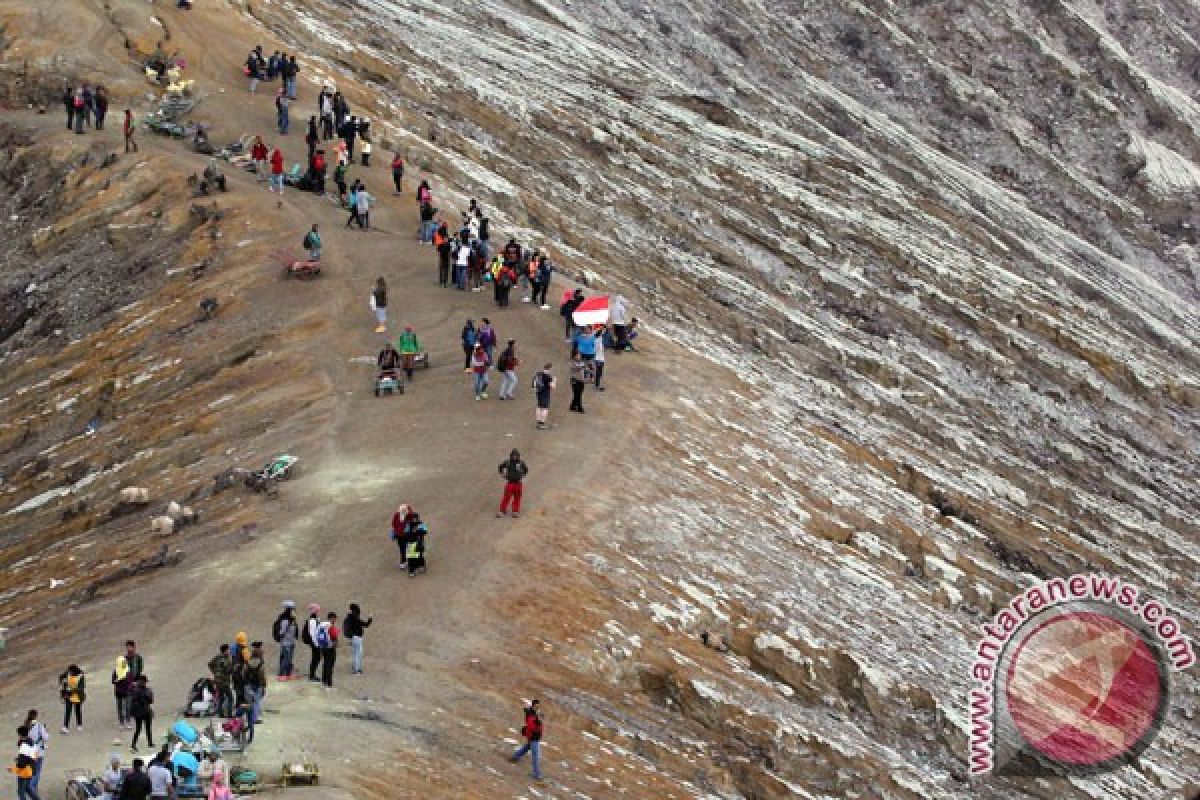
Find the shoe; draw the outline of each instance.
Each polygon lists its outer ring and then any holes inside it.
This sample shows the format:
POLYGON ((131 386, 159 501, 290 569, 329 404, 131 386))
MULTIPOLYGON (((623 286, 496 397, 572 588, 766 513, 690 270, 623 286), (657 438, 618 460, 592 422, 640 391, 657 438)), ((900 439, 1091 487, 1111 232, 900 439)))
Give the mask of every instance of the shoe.
POLYGON ((137 747, 132 745, 131 744, 130 749, 131 753, 136 754, 139 752, 137 747))
POLYGON ((497 517, 495 518, 502 518, 505 516, 505 512, 497 512, 495 516, 497 517))
POLYGON ((597 391, 606 391, 605 387, 599 386, 598 386, 594 388, 597 391))
POLYGON ((482 399, 480 395, 476 395, 475 398, 478 401, 482 399))
POLYGON ((520 517, 520 513, 515 511, 511 514, 512 519, 513 518, 518 518, 520 517))
POLYGON ((76 732, 82 732, 83 730, 83 726, 81 725, 77 725, 76 728, 76 732))
POLYGON ((471 371, 470 367, 466 367, 465 369, 464 367, 464 373, 470 373, 471 371))
POLYGON ((386 331, 386 327, 382 325, 380 325, 375 328, 375 332, 378 333, 385 333, 386 331))
POLYGON ((60 734, 66 735, 69 734, 69 728, 64 726, 60 728, 60 734))
POLYGON ((544 304, 540 306, 540 310, 549 310, 550 306, 546 304, 544 304))
POLYGON ((483 399, 487 399, 488 397, 488 395, 486 391, 482 393, 481 396, 483 399))

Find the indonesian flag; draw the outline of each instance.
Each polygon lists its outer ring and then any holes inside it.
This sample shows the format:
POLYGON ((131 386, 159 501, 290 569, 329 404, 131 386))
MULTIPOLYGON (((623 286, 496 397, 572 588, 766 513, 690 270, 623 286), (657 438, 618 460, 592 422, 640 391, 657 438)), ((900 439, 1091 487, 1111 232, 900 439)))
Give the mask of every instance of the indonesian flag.
POLYGON ((605 296, 595 296, 584 299, 573 313, 572 317, 575 324, 582 327, 604 325, 609 321, 609 298, 605 296))

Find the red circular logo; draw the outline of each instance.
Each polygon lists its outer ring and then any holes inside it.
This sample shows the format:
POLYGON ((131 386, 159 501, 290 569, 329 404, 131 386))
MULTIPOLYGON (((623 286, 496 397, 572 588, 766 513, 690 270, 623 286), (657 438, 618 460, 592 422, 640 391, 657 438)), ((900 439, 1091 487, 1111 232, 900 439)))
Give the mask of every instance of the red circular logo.
POLYGON ((1005 690, 1012 722, 1031 748, 1060 764, 1087 768, 1127 755, 1159 721, 1166 698, 1161 665, 1156 653, 1136 630, 1101 612, 1073 611, 1057 615, 1033 628, 1014 652, 1009 665, 1005 690))

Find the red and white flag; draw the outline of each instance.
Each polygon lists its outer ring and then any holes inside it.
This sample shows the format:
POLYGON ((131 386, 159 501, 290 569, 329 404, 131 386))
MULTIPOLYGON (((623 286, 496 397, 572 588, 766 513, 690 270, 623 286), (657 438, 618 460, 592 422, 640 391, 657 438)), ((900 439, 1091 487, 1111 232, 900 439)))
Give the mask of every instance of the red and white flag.
POLYGON ((575 324, 582 327, 608 324, 609 316, 609 298, 605 296, 593 296, 583 300, 573 313, 572 318, 575 324))

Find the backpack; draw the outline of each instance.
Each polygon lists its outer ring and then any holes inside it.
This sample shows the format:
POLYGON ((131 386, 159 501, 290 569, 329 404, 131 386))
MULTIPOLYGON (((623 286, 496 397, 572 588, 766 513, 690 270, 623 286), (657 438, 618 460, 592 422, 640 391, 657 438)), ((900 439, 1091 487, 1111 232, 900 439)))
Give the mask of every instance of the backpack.
POLYGON ((302 643, 311 647, 314 644, 310 632, 307 620, 302 631, 302 643))
POLYGON ((544 391, 544 373, 540 371, 534 375, 531 385, 531 387, 535 392, 540 393, 544 391))
POLYGON ((329 632, 329 628, 324 626, 319 626, 317 630, 316 642, 317 648, 326 649, 332 647, 332 641, 329 632))
POLYGON ((286 617, 280 617, 277 621, 272 634, 274 641, 278 643, 282 640, 284 632, 286 631, 289 622, 286 617))
POLYGON ((503 289, 508 289, 513 287, 512 273, 508 269, 504 269, 500 273, 498 281, 498 285, 503 289))
POLYGON ((311 232, 307 233, 302 241, 302 248, 308 250, 306 249, 311 249, 310 241, 311 243, 311 232))

